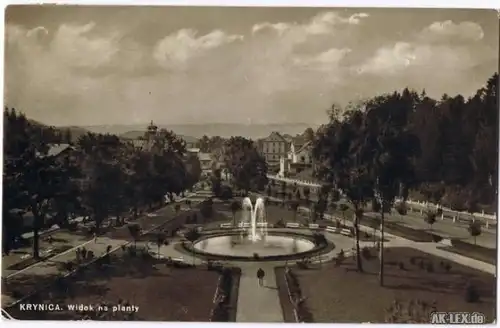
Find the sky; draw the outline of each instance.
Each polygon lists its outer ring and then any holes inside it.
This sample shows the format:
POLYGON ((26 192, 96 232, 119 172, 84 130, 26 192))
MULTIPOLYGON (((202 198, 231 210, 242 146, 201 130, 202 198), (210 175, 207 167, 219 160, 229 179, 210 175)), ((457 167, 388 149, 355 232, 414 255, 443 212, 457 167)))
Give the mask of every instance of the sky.
POLYGON ((257 123, 298 123, 321 124, 327 121, 326 111, 335 103, 344 106, 350 102, 409 87, 439 98, 442 94, 471 96, 499 67, 499 22, 497 12, 492 10, 426 9, 301 8, 154 7, 32 6, 9 6, 6 11, 4 102, 6 106, 18 109, 29 117, 50 125, 88 125, 141 124, 153 120, 158 124, 257 123))

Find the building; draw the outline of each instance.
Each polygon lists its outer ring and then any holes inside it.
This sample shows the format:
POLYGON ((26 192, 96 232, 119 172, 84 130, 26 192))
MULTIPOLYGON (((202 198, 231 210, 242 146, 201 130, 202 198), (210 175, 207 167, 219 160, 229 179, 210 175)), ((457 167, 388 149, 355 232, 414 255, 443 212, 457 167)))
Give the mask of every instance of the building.
POLYGON ((280 158, 285 157, 286 159, 289 148, 289 143, 282 135, 277 132, 272 132, 269 136, 263 139, 259 140, 258 145, 259 145, 259 149, 269 166, 279 166, 280 158))
POLYGON ((69 144, 49 144, 48 147, 47 153, 45 154, 38 153, 37 156, 40 157, 48 157, 63 158, 66 156, 71 154, 75 149, 74 147, 69 144))
POLYGON ((201 152, 198 153, 198 158, 200 162, 202 173, 202 174, 206 175, 206 176, 211 174, 212 170, 212 163, 213 163, 211 155, 212 154, 201 152))
POLYGON ((302 143, 302 139, 301 141, 293 142, 290 147, 287 158, 291 161, 292 164, 299 164, 312 165, 312 142, 308 142, 302 143))

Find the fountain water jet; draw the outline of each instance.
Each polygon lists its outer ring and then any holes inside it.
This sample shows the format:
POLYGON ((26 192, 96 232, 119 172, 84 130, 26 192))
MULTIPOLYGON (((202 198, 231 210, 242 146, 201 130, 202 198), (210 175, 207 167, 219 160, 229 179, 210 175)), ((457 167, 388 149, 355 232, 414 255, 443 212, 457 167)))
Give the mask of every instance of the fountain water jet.
POLYGON ((245 223, 249 223, 250 225, 248 232, 248 238, 254 242, 263 239, 267 236, 267 223, 265 219, 265 204, 264 199, 260 198, 257 199, 254 207, 249 197, 245 197, 242 202, 243 211, 244 215, 242 219, 243 227, 245 223), (260 234, 257 233, 257 226, 260 222, 260 234))

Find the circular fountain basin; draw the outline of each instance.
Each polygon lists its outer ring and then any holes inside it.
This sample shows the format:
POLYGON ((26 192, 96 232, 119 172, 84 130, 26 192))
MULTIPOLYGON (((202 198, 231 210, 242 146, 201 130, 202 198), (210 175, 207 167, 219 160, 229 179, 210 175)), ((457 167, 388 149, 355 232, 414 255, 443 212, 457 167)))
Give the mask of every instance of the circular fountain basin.
POLYGON ((299 258, 319 252, 324 249, 333 247, 333 245, 316 245, 310 236, 292 233, 271 233, 271 232, 261 240, 253 241, 241 236, 239 233, 233 233, 209 235, 203 237, 192 245, 185 247, 197 254, 210 259, 254 260, 261 260, 265 261, 274 260, 281 260, 293 258, 299 258))

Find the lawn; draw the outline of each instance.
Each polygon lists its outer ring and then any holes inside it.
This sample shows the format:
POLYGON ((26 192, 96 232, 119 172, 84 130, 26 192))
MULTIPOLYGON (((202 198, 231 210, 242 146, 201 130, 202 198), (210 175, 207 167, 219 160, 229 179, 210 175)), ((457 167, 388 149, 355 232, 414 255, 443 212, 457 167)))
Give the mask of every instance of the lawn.
MULTIPOLYGON (((396 301, 405 308, 409 302, 424 302, 430 304, 434 302, 437 311, 456 311, 481 312, 487 315, 488 323, 495 319, 496 280, 493 276, 410 248, 389 248, 386 250, 385 267, 386 287, 380 287, 378 280, 378 258, 363 261, 365 273, 356 272, 353 258, 346 259, 338 268, 332 263, 324 264, 320 269, 292 269, 297 276, 301 292, 305 299, 306 306, 311 313, 313 322, 322 323, 360 323, 365 322, 382 323, 391 321, 389 308, 396 301), (468 303, 465 298, 467 282, 473 284, 480 295, 480 301, 468 303), (446 269, 448 263, 450 265, 448 273, 446 269)), ((288 298, 281 296, 281 302, 285 304, 284 309, 290 308, 288 298)), ((409 318, 398 316, 398 322, 408 322, 409 318)), ((277 280, 283 280, 283 274, 277 271, 277 280)), ((422 315, 420 322, 426 321, 427 315, 422 315)))
POLYGON ((170 266, 149 257, 131 256, 128 252, 120 250, 110 256, 109 264, 94 265, 68 279, 55 284, 48 290, 42 292, 26 303, 42 303, 59 304, 63 307, 63 311, 50 312, 20 311, 13 309, 9 311, 15 318, 33 320, 79 320, 89 317, 96 320, 124 320, 126 317, 123 312, 103 312, 101 317, 97 315, 95 310, 87 313, 73 311, 65 309, 67 304, 79 304, 88 305, 107 304, 110 310, 119 303, 139 307, 134 316, 132 320, 166 321, 209 321, 214 307, 213 301, 220 274, 216 271, 210 271, 206 269, 189 267, 181 268, 170 266))

